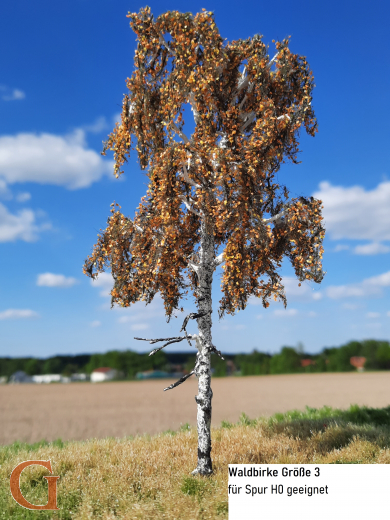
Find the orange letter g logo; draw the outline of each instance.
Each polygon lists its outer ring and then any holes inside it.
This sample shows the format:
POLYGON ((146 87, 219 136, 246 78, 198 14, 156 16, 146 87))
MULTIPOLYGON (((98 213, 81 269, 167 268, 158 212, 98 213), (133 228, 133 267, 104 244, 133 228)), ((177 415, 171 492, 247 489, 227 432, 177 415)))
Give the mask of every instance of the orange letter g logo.
POLYGON ((30 503, 25 499, 20 490, 20 476, 22 471, 27 467, 31 465, 40 465, 52 472, 51 466, 51 462, 49 461, 26 461, 21 463, 12 471, 10 479, 10 487, 12 496, 18 504, 25 508, 33 510, 58 510, 57 505, 57 479, 61 478, 58 476, 43 476, 48 482, 48 501, 46 505, 34 505, 30 503))

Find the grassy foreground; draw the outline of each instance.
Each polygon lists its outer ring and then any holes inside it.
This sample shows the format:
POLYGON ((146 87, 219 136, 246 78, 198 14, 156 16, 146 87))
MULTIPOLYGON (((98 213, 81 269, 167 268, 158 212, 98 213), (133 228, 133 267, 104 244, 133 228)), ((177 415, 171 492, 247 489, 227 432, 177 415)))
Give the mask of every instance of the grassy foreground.
MULTIPOLYGON (((326 407, 318 409, 307 408, 305 412, 289 412, 251 421, 244 413, 237 424, 223 422, 220 428, 212 430, 212 453, 214 473, 210 478, 193 477, 189 474, 196 467, 197 431, 185 424, 178 432, 169 431, 155 436, 141 436, 118 439, 111 438, 81 442, 42 442, 32 445, 17 443, 0 448, 0 519, 26 520, 40 518, 81 520, 95 518, 107 520, 126 519, 228 519, 228 498, 227 491, 229 463, 294 463, 339 463, 390 464, 390 407, 380 409, 352 406, 347 412, 326 407), (51 460, 54 475, 59 475, 58 488, 58 511, 30 511, 16 504, 10 493, 9 484, 10 475, 16 464, 26 460, 51 460)), ((32 504, 43 504, 47 502, 47 482, 42 477, 49 474, 43 467, 34 466, 24 469, 21 479, 21 491, 32 504)))

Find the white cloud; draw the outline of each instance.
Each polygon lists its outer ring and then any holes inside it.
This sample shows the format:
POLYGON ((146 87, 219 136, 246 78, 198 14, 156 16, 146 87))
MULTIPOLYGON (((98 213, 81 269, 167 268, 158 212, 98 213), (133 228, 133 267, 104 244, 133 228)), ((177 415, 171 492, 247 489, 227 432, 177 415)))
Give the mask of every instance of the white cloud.
POLYGON ((243 324, 237 324, 235 327, 236 330, 241 330, 246 328, 247 327, 243 324))
POLYGON ((388 315, 390 318, 390 311, 388 311, 387 313, 387 317, 388 315))
POLYGON ((121 123, 121 112, 119 112, 115 114, 112 119, 113 125, 115 126, 116 122, 121 123))
POLYGON ((387 253, 390 251, 390 247, 384 245, 378 242, 373 242, 364 245, 360 245, 355 247, 353 253, 359 255, 373 255, 387 253))
POLYGON ((362 281, 362 282, 345 285, 335 286, 331 286, 326 289, 326 293, 329 298, 336 299, 351 297, 357 297, 380 296, 384 287, 390 286, 390 271, 389 271, 380 275, 368 278, 362 281))
POLYGON ((114 280, 111 274, 111 273, 104 272, 102 273, 98 273, 98 277, 95 279, 91 279, 90 283, 94 286, 92 287, 97 287, 103 289, 99 292, 100 296, 106 297, 111 296, 110 293, 114 285, 114 280))
POLYGON ((38 233, 45 230, 51 229, 52 225, 48 222, 37 224, 36 221, 40 216, 44 216, 44 213, 40 212, 35 212, 29 209, 25 209, 17 212, 17 214, 11 214, 5 206, 0 203, 0 242, 7 242, 14 241, 18 239, 28 242, 32 242, 38 240, 38 233))
POLYGON ((80 282, 72 277, 66 277, 61 274, 45 273, 38 275, 37 280, 37 286, 58 287, 70 287, 80 282))
POLYGON ((341 250, 346 250, 350 249, 348 245, 346 245, 340 244, 335 247, 333 251, 336 252, 343 251, 341 250))
POLYGON ((308 316, 311 317, 316 317, 318 314, 317 313, 313 311, 309 311, 308 316))
POLYGON ((277 316, 287 317, 294 316, 298 314, 298 310, 296 309, 277 309, 274 311, 274 315, 277 316))
POLYGON ((98 320, 94 320, 96 321, 92 321, 90 324, 91 327, 94 328, 99 327, 101 324, 102 323, 98 320))
POLYGON ((150 325, 145 323, 138 323, 131 326, 132 331, 133 330, 144 330, 150 328, 150 325))
POLYGON ((44 133, 40 134, 24 133, 13 136, 0 136, 0 175, 8 184, 27 182, 64 186, 69 189, 77 189, 87 187, 99 180, 104 175, 112 174, 113 168, 113 161, 105 160, 95 151, 87 148, 85 140, 85 130, 77 129, 73 133, 63 136, 44 133))
MULTIPOLYGON (((117 320, 117 322, 122 324, 140 322, 129 327, 136 331, 139 324, 140 330, 143 329, 146 321, 151 321, 165 317, 165 313, 163 305, 163 301, 160 295, 156 294, 154 298, 150 304, 146 305, 145 302, 140 301, 133 304, 129 307, 122 307, 115 305, 111 310, 111 304, 102 306, 103 309, 109 309, 111 313, 113 311, 120 315, 117 320)), ((110 293, 114 285, 114 280, 111 273, 104 272, 98 274, 98 277, 94 280, 90 281, 91 285, 100 289, 99 295, 103 297, 111 297, 110 293)))
POLYGON ((12 194, 8 188, 6 182, 2 179, 0 177, 0 197, 7 200, 12 199, 12 194))
POLYGON ((390 240, 390 181, 383 181, 375 189, 366 191, 362 186, 343 187, 339 186, 333 186, 328 182, 321 182, 319 191, 312 193, 314 197, 323 201, 324 226, 331 239, 347 239, 379 241, 384 240, 390 240))
POLYGON ((3 86, 4 87, 0 90, 7 92, 7 93, 2 95, 2 100, 7 101, 20 100, 25 98, 26 96, 24 92, 22 90, 18 89, 9 89, 3 86))
POLYGON ((31 194, 27 192, 22 192, 17 194, 16 199, 19 202, 25 202, 31 199, 31 194))
POLYGON ((382 324, 378 322, 369 322, 371 323, 367 323, 366 326, 367 327, 378 329, 382 327, 382 324))
POLYGON ((116 321, 119 323, 127 323, 136 321, 140 318, 139 317, 136 313, 135 315, 122 316, 116 321))
POLYGON ((381 316, 380 313, 374 312, 368 312, 366 315, 366 317, 371 318, 379 318, 381 316))
POLYGON ((17 319, 35 318, 39 317, 39 314, 29 309, 8 309, 8 310, 1 312, 0 313, 0 320, 17 319))
POLYGON ((82 127, 86 132, 95 133, 99 133, 107 129, 108 128, 108 124, 105 118, 106 117, 101 116, 95 120, 95 122, 89 125, 86 125, 82 127))
POLYGON ((345 303, 344 305, 343 303, 343 308, 350 310, 355 310, 361 307, 361 306, 355 304, 345 303))

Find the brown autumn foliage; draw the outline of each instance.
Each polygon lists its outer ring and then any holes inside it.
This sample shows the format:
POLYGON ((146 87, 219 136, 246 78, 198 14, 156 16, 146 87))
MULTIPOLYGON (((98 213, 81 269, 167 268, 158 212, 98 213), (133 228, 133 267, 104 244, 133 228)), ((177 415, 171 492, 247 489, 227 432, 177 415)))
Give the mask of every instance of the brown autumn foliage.
POLYGON ((168 319, 190 289, 195 296, 197 276, 188 264, 196 259, 200 241, 200 219, 205 219, 208 232, 214 236, 215 257, 224 248, 222 288, 223 294, 219 311, 220 317, 244 308, 250 295, 262 298, 263 307, 268 307, 270 296, 287 302, 277 269, 285 255, 289 258, 300 281, 313 280, 319 283, 324 275, 321 264, 324 230, 321 224, 321 201, 311 198, 288 199, 288 190, 274 182, 274 176, 285 159, 297 163, 299 129, 303 126, 308 134, 315 136, 317 125, 311 104, 314 81, 306 59, 290 52, 288 39, 276 42, 277 55, 270 60, 261 36, 229 42, 223 40, 215 23, 213 13, 204 10, 196 15, 171 10, 154 19, 148 6, 137 13, 129 13, 130 25, 138 37, 134 72, 127 82, 129 93, 124 96, 121 119, 110 135, 102 153, 112 149, 115 157, 115 176, 119 177, 132 149, 136 149, 141 168, 146 169, 149 180, 147 195, 143 197, 133 220, 123 214, 118 204, 112 204, 111 215, 83 269, 92 279, 110 265, 115 282, 112 292, 112 302, 126 307, 140 299, 149 303, 157 292, 161 293, 168 319), (184 109, 189 103, 194 113, 195 129, 190 138, 183 133, 184 109))

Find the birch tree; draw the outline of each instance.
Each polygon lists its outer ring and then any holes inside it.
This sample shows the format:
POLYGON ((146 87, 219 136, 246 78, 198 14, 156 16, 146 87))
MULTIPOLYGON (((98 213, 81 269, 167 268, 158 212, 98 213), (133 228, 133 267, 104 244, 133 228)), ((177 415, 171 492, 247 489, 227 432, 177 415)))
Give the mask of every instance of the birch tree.
POLYGON ((324 276, 321 261, 323 252, 322 201, 307 197, 290 198, 287 188, 276 183, 274 178, 282 163, 288 160, 297 163, 299 129, 303 126, 309 135, 315 136, 317 125, 311 104, 314 81, 306 59, 290 51, 288 38, 275 43, 276 53, 271 59, 260 35, 244 40, 226 41, 221 37, 212 12, 202 10, 198 15, 169 11, 154 19, 150 7, 127 15, 138 40, 132 76, 127 79, 128 93, 124 95, 121 118, 108 138, 102 153, 113 150, 115 161, 114 174, 118 178, 133 149, 137 152, 140 166, 148 175, 148 189, 132 219, 124 215, 118 203, 113 203, 106 229, 100 233, 92 252, 85 262, 83 270, 92 279, 109 267, 114 280, 111 303, 126 307, 138 301, 151 302, 158 292, 162 297, 168 322, 175 310, 183 312, 180 302, 190 293, 194 298, 198 312, 186 315, 179 336, 159 339, 138 338, 134 339, 163 344, 152 351, 151 356, 168 345, 186 341, 197 348, 196 363, 192 371, 163 390, 172 390, 194 374, 198 380, 197 410, 198 462, 193 474, 208 475, 212 473, 211 446, 211 404, 212 400, 210 354, 221 356, 212 339, 212 283, 216 267, 222 266, 221 298, 218 308, 219 318, 245 308, 250 296, 259 297, 266 309, 271 298, 287 303, 281 277, 278 273, 283 257, 289 258, 299 281, 311 280, 319 284, 324 276), (192 110, 192 135, 184 126, 184 115, 192 110), (197 332, 192 334, 186 330, 190 319, 197 323, 197 332))

